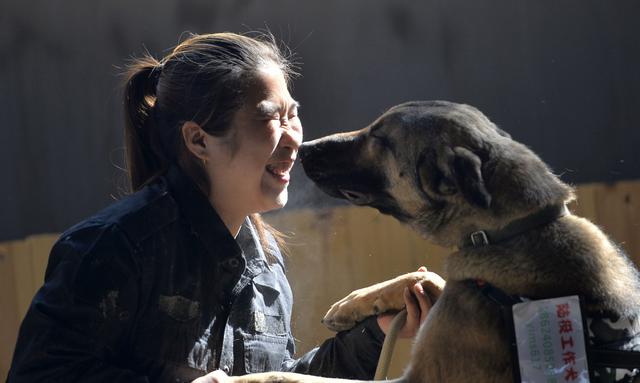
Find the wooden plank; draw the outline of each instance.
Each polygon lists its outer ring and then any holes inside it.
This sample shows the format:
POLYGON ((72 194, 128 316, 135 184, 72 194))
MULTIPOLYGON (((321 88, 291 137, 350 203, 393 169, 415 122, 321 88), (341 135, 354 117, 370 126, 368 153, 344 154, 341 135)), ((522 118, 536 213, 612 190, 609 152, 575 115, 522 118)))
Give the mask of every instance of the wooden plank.
POLYGON ((319 345, 323 340, 334 335, 321 324, 320 320, 328 308, 330 298, 325 287, 328 279, 327 262, 325 255, 328 251, 328 246, 332 233, 333 210, 319 211, 307 209, 302 209, 291 212, 267 215, 265 219, 280 231, 291 234, 287 242, 291 255, 286 259, 288 274, 294 295, 294 302, 292 317, 292 333, 297 336, 296 341, 297 354, 300 355, 319 345))
POLYGON ((32 256, 31 259, 33 289, 34 293, 43 285, 45 272, 52 246, 57 240, 59 236, 58 234, 40 234, 31 236, 26 239, 31 249, 32 256))
POLYGON ((28 237, 24 240, 13 241, 0 245, 0 305, 3 309, 0 313, 0 378, 6 378, 12 357, 19 326, 26 312, 37 289, 42 285, 47 261, 50 250, 58 235, 54 234, 42 234, 28 237))
MULTIPOLYGON (((292 254, 288 261, 290 278, 295 297, 293 320, 293 331, 298 337, 298 356, 334 335, 318 322, 331 304, 355 289, 367 286, 415 269, 424 263, 431 269, 441 271, 442 260, 449 251, 430 244, 409 229, 390 217, 382 215, 373 209, 344 207, 324 211, 301 210, 284 214, 269 215, 267 220, 281 231, 295 231, 295 236, 289 241, 292 254), (301 241, 305 246, 297 246, 301 241)), ((411 341, 399 341, 390 370, 391 376, 401 376, 411 348, 411 341)))
POLYGON ((584 184, 576 187, 576 198, 569 206, 570 210, 577 215, 588 219, 594 222, 597 221, 597 206, 598 204, 596 191, 598 185, 594 184, 584 184))
POLYGON ((625 239, 626 244, 624 247, 627 252, 636 265, 640 265, 640 183, 636 182, 625 182, 621 184, 621 190, 622 194, 621 199, 624 203, 626 216, 625 233, 625 239))
POLYGON ((0 245, 0 306, 3 310, 0 310, 0 381, 4 381, 8 373, 12 357, 20 321, 18 317, 18 305, 15 286, 16 282, 16 277, 14 271, 13 257, 10 252, 11 247, 11 243, 4 243, 0 245))
POLYGON ((21 322, 27 310, 34 295, 35 291, 34 287, 35 283, 35 279, 33 274, 31 246, 27 241, 22 240, 12 242, 9 246, 9 251, 13 260, 14 271, 15 275, 15 286, 17 306, 17 316, 21 322))
POLYGON ((606 185, 596 185, 597 217, 595 221, 608 234, 611 239, 622 247, 636 264, 640 264, 640 242, 638 238, 640 231, 640 187, 637 183, 631 182, 621 182, 616 184, 606 185))

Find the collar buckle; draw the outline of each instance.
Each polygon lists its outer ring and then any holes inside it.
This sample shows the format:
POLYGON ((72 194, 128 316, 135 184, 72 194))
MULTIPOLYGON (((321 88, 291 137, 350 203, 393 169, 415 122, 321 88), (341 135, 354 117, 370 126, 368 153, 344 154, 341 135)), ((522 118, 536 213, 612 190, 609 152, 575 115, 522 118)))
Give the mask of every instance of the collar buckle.
POLYGON ((482 231, 477 231, 470 234, 470 240, 474 247, 485 246, 489 245, 490 243, 487 236, 485 232, 485 231, 480 230, 482 231))

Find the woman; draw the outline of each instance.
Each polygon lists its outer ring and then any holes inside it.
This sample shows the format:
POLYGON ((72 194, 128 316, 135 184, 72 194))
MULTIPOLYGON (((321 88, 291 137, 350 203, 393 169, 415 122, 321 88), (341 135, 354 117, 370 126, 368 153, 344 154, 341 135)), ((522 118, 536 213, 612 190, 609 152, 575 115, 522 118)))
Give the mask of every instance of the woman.
MULTIPOLYGON (((279 247, 281 241, 257 214, 286 205, 290 170, 303 137, 297 104, 286 87, 292 73, 289 64, 272 41, 226 33, 190 37, 159 62, 149 56, 134 63, 130 68, 125 94, 127 163, 133 194, 66 231, 52 249, 43 287, 38 292, 21 327, 8 381, 103 381, 107 382, 190 381, 206 382, 232 374, 281 370, 338 377, 372 378, 389 316, 368 319, 350 331, 341 333, 297 360, 293 359, 294 343, 290 327, 292 297, 279 247)), ((412 316, 403 332, 411 336, 428 310, 428 301, 419 293, 416 300, 405 293, 412 316)))

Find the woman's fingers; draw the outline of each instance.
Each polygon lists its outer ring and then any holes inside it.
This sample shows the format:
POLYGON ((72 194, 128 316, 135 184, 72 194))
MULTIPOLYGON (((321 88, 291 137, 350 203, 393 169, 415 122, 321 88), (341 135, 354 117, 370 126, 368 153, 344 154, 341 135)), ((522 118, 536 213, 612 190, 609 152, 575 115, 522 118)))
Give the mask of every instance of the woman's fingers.
MULTIPOLYGON (((433 303, 429 297, 425 292, 422 284, 419 282, 412 286, 403 290, 403 298, 407 312, 407 318, 404 327, 400 330, 399 335, 402 338, 410 338, 415 336, 421 324, 427 317, 433 303)), ((384 313, 378 316, 378 325, 386 335, 390 324, 395 314, 384 313)), ((429 272, 425 266, 418 267, 418 272, 429 272)), ((436 277, 441 278, 435 274, 436 277)))
POLYGON ((410 291, 407 287, 404 292, 404 299, 407 311, 407 318, 406 323, 401 332, 401 337, 410 338, 415 336, 422 322, 426 317, 430 306, 428 298, 421 293, 417 291, 417 286, 421 288, 420 284, 415 284, 410 291))
POLYGON ((407 312, 407 318, 403 333, 411 337, 419 325, 420 319, 421 314, 419 305, 414 296, 407 287, 405 288, 403 294, 404 299, 407 312))
POLYGON ((419 306, 420 310, 420 324, 427 318, 428 313, 432 306, 431 300, 425 292, 421 284, 417 282, 413 287, 415 297, 419 306))

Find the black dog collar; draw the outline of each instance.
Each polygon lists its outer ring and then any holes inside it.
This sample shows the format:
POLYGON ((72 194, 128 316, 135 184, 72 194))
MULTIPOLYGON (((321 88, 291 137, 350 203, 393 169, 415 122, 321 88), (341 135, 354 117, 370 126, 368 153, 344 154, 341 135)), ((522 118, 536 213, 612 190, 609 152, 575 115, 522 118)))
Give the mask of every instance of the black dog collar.
POLYGON ((557 205, 551 205, 523 218, 514 221, 510 223, 501 230, 481 230, 473 232, 464 238, 462 248, 479 247, 485 246, 502 242, 524 233, 538 227, 552 222, 568 214, 568 210, 565 204, 559 204, 557 205))

